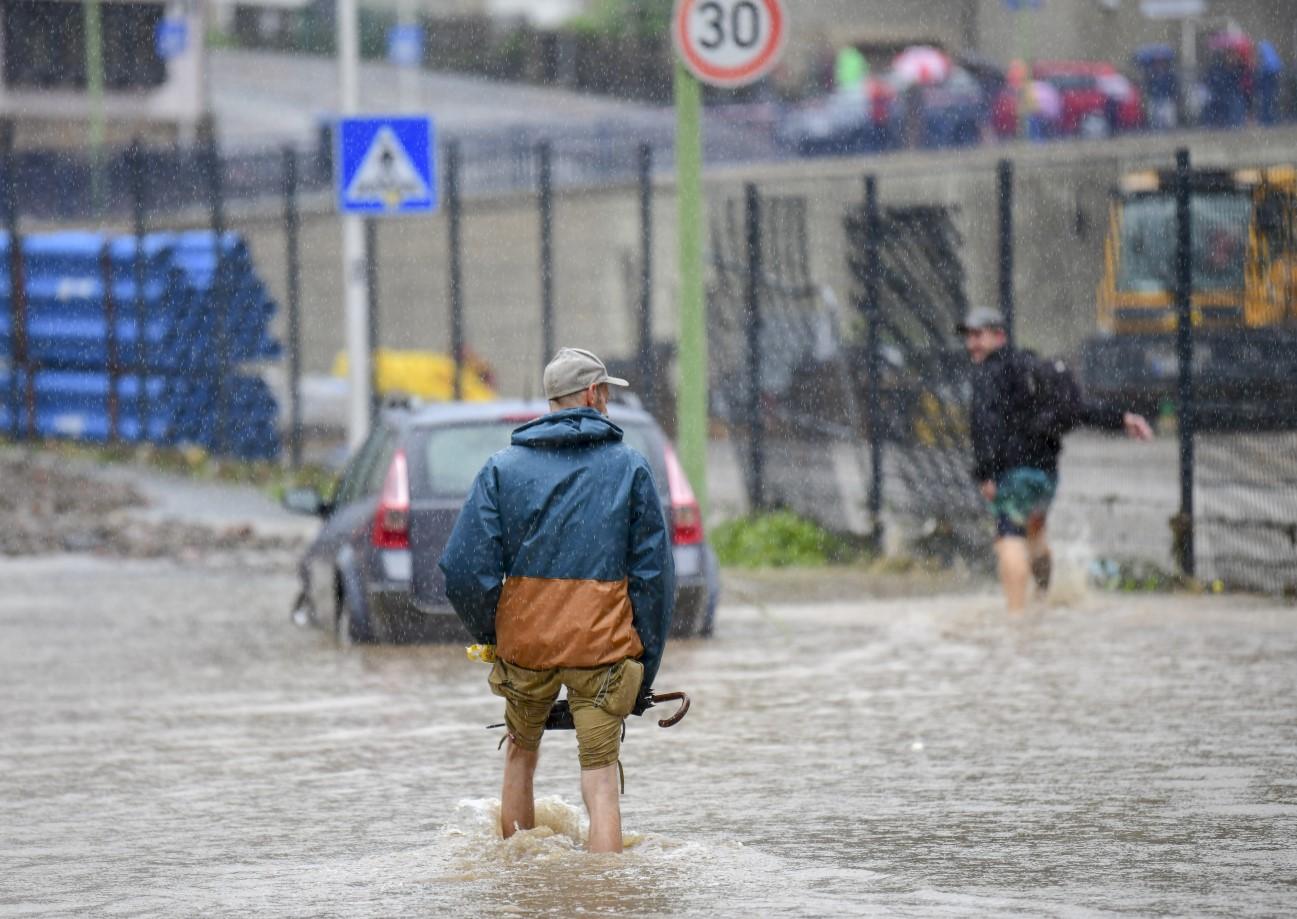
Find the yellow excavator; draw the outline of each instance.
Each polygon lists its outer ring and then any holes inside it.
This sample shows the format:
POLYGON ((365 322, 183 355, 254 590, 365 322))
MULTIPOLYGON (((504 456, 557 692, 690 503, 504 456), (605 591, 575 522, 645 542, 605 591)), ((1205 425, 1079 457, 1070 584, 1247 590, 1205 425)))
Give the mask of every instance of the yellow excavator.
MULTIPOLYGON (((1216 429, 1297 428, 1297 169, 1286 166, 1235 170, 1195 170, 1191 175, 1190 197, 1194 373, 1197 414, 1203 427, 1216 429)), ((1114 193, 1104 253, 1104 273, 1097 293, 1099 335, 1084 345, 1081 373, 1088 393, 1094 398, 1124 402, 1146 413, 1167 414, 1175 410, 1179 367, 1176 346, 1176 177, 1174 171, 1129 173, 1114 193)))

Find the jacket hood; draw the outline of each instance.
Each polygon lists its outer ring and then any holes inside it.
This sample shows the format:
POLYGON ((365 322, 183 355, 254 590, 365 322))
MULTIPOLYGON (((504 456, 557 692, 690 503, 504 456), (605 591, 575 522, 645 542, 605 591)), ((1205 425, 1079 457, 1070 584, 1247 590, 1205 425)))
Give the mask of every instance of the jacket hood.
POLYGON ((511 441, 513 445, 528 447, 561 447, 585 445, 606 441, 620 441, 623 437, 623 430, 594 408, 572 408, 551 413, 521 426, 513 431, 511 441))

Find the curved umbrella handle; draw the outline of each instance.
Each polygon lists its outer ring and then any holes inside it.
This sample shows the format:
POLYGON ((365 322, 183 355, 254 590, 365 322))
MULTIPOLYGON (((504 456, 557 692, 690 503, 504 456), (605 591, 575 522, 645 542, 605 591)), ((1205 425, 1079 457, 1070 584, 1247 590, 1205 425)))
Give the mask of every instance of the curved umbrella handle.
POLYGON ((688 713, 690 706, 690 699, 686 693, 678 691, 665 693, 655 694, 650 697, 651 702, 655 704, 668 701, 682 700, 682 704, 673 715, 658 721, 659 726, 665 728, 675 725, 688 713))

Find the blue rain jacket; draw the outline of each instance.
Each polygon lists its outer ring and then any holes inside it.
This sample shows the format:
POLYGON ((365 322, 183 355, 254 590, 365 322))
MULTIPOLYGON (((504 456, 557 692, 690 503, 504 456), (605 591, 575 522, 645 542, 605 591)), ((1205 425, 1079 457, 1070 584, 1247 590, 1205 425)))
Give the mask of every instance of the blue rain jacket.
POLYGON ((529 669, 603 666, 632 656, 642 660, 645 670, 643 688, 651 688, 658 669, 674 605, 674 575, 670 540, 648 460, 622 442, 623 431, 593 408, 559 410, 515 429, 509 447, 493 456, 479 472, 440 561, 449 600, 470 633, 479 642, 495 644, 498 657, 529 669))

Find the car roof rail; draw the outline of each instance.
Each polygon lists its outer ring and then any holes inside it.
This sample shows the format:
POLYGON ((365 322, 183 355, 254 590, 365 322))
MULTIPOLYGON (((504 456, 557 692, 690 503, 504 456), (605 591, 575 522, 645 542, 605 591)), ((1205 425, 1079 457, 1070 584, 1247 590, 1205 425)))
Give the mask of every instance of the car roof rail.
POLYGON ((394 391, 383 394, 380 406, 383 411, 412 411, 421 408, 424 403, 420 397, 409 393, 394 391))

